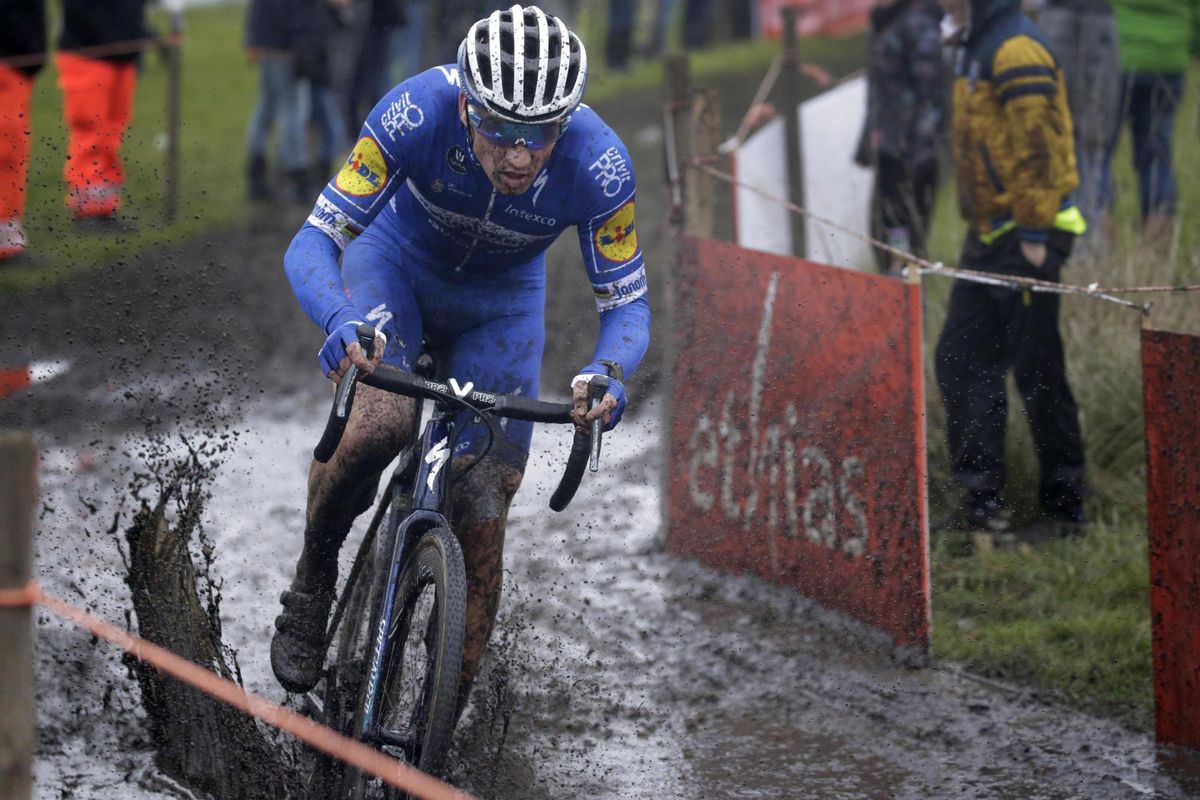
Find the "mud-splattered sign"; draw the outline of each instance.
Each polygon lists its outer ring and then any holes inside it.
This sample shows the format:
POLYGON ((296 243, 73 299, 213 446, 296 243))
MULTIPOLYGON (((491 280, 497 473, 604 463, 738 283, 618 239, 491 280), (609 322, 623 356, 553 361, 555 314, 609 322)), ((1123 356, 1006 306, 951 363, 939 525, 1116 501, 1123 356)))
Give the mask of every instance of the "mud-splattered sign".
POLYGON ((1195 536, 1200 524, 1200 337, 1144 329, 1142 336, 1142 355, 1147 464, 1147 503, 1149 530, 1149 556, 1156 729, 1158 742, 1200 749, 1200 585, 1200 538, 1195 536))
POLYGON ((840 609, 890 634, 901 645, 928 650, 929 608, 919 287, 878 275, 835 268, 715 242, 685 239, 676 273, 681 287, 675 328, 676 358, 671 433, 675 455, 670 476, 668 550, 732 572, 750 572, 793 587, 827 606, 840 609))

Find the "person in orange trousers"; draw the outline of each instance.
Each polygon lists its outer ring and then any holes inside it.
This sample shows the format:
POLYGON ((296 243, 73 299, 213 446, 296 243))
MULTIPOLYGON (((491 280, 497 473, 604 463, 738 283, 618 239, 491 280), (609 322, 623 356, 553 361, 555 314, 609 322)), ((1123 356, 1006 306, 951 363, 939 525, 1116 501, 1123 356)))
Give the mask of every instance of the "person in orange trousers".
POLYGON ((22 225, 25 208, 31 134, 30 115, 30 100, 36 73, 40 70, 45 47, 45 17, 44 0, 0 0, 0 17, 4 22, 0 27, 0 265, 14 265, 28 260, 26 235, 22 225))
POLYGON ((145 37, 144 0, 63 0, 63 26, 57 56, 60 86, 64 99, 64 117, 69 131, 68 154, 63 174, 68 186, 66 201, 80 226, 97 229, 129 227, 115 216, 121 205, 125 174, 120 155, 122 140, 132 117, 138 62, 137 41, 145 37))

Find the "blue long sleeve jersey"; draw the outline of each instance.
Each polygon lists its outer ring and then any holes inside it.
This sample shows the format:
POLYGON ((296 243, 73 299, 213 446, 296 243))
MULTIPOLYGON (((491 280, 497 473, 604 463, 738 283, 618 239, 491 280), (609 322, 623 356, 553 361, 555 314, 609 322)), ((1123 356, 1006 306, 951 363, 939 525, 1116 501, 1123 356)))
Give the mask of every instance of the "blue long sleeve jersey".
POLYGON ((648 345, 650 316, 644 260, 637 239, 635 221, 635 179, 628 152, 616 134, 588 106, 579 106, 531 188, 521 195, 498 194, 468 145, 468 133, 459 116, 457 67, 441 65, 400 83, 370 112, 349 160, 322 192, 308 220, 296 236, 284 259, 286 273, 305 312, 325 331, 354 311, 344 292, 338 263, 342 250, 368 227, 381 234, 404 255, 448 276, 486 282, 524 265, 543 270, 544 252, 567 227, 575 226, 600 316, 600 330, 594 359, 610 359, 621 365, 627 380, 635 371, 648 345))

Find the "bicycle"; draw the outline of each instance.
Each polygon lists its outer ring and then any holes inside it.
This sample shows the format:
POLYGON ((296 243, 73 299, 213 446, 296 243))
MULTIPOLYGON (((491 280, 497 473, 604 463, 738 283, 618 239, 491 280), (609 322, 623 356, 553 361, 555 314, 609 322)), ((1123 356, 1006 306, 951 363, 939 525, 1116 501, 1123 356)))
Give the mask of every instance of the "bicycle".
MULTIPOLYGON (((403 451, 361 543, 327 629, 326 648, 339 640, 331 668, 326 669, 323 716, 331 728, 404 760, 427 773, 440 777, 454 727, 465 630, 466 578, 461 548, 450 527, 448 510, 454 446, 459 425, 453 412, 466 407, 489 428, 489 445, 496 435, 494 416, 550 423, 571 423, 571 405, 475 390, 470 382, 460 387, 452 377, 448 384, 435 381, 433 363, 423 356, 412 374, 383 364, 367 375, 352 365, 338 386, 324 433, 313 454, 323 464, 334 454, 348 419, 358 382, 419 400, 410 433, 417 434, 423 400, 434 400, 434 410, 420 437, 403 451)), ((598 468, 602 425, 598 419, 588 432, 576 431, 565 472, 549 504, 556 511, 564 510, 574 496, 586 467, 598 468)), ((402 792, 329 758, 316 769, 326 783, 320 795, 359 799, 404 797, 402 792)), ((594 375, 589 384, 589 408, 600 401, 608 387, 608 378, 594 375)), ((358 328, 359 343, 370 358, 376 331, 367 324, 358 328)), ((482 454, 462 475, 482 460, 482 454)))

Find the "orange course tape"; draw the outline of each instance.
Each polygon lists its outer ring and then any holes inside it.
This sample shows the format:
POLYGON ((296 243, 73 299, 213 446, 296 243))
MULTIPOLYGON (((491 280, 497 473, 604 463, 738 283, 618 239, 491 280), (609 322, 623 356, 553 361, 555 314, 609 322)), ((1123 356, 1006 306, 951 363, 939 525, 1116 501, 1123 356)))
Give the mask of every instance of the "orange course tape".
POLYGON ((31 581, 24 586, 16 588, 0 588, 0 607, 27 607, 37 604, 41 595, 41 591, 36 581, 31 581))
POLYGON ((240 686, 159 646, 117 628, 79 608, 44 592, 32 582, 22 589, 0 591, 0 606, 30 605, 35 602, 94 634, 116 645, 160 670, 236 708, 295 736, 311 746, 375 776, 393 786, 427 800, 476 800, 473 796, 392 758, 362 743, 344 736, 303 716, 248 692, 240 686))

